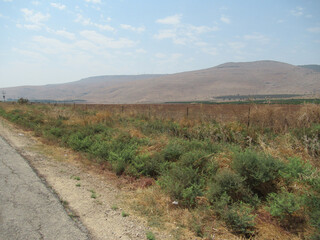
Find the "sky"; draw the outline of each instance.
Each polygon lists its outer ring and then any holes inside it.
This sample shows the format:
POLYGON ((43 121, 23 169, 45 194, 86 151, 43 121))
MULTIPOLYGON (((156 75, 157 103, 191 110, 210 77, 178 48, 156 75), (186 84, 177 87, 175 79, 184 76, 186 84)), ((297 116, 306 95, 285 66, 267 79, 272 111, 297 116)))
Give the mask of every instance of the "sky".
POLYGON ((172 73, 208 68, 228 62, 244 62, 262 60, 274 60, 296 65, 307 64, 320 64, 320 0, 314 0, 160 0, 45 0, 0 0, 0 88, 27 85, 40 85, 70 82, 91 76, 141 74, 172 73))

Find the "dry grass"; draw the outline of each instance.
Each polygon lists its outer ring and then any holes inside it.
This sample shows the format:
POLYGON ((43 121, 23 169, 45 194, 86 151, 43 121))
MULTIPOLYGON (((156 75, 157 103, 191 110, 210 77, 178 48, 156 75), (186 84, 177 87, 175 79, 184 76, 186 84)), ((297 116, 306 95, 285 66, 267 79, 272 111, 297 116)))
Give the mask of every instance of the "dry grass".
MULTIPOLYGON (((305 145, 290 134, 289 130, 295 128, 305 129, 316 123, 320 124, 320 106, 315 104, 295 105, 227 105, 177 104, 160 104, 142 105, 74 105, 60 106, 46 105, 46 118, 65 118, 64 123, 70 125, 77 124, 82 125, 113 122, 118 127, 126 130, 132 137, 141 138, 147 137, 140 130, 129 126, 123 126, 117 123, 118 118, 138 117, 142 119, 156 119, 165 120, 172 119, 178 122, 182 128, 191 128, 208 121, 216 121, 221 123, 233 132, 237 133, 247 129, 248 131, 258 129, 263 130, 268 129, 274 133, 280 133, 271 141, 262 134, 258 138, 258 145, 267 153, 273 156, 284 160, 291 156, 296 156, 317 166, 319 159, 311 155, 305 145)), ((156 232, 164 229, 171 232, 172 239, 204 239, 194 235, 198 228, 202 231, 205 239, 242 239, 240 237, 233 235, 223 223, 217 220, 209 209, 205 198, 199 198, 200 207, 196 209, 187 209, 174 205, 168 196, 153 182, 146 179, 126 179, 125 185, 135 185, 126 195, 124 204, 128 204, 139 214, 148 218, 149 225, 153 227, 156 232)), ((284 230, 265 210, 259 208, 256 224, 257 233, 254 239, 304 239, 302 233, 294 234, 284 230)), ((163 149, 169 140, 167 135, 158 135, 156 141, 151 140, 149 145, 140 148, 138 152, 152 154, 163 149)), ((232 160, 232 152, 224 151, 213 156, 221 168, 229 168, 232 160)), ((18 109, 28 112, 28 107, 23 105, 0 104, 7 111, 18 109)), ((118 181, 124 181, 123 177, 118 181)))

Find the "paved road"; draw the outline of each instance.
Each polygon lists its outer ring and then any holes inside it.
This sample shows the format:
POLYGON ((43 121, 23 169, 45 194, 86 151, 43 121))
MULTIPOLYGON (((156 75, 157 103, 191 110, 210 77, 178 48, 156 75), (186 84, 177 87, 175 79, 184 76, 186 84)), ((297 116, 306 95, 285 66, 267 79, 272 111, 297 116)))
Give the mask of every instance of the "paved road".
POLYGON ((35 173, 23 157, 16 152, 11 146, 0 137, 0 240, 32 239, 33 240, 41 239, 56 240, 76 240, 89 239, 86 233, 80 230, 75 223, 66 213, 57 197, 50 191, 35 173))

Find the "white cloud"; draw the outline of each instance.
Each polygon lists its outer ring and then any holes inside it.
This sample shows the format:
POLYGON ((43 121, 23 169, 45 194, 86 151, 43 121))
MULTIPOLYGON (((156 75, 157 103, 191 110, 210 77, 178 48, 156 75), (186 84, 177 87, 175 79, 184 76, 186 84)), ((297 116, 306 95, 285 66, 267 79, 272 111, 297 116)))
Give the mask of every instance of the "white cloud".
POLYGON ((85 0, 86 2, 95 3, 101 3, 101 0, 85 0))
POLYGON ((112 31, 116 30, 111 26, 106 24, 105 25, 92 22, 90 18, 86 18, 80 14, 78 14, 76 20, 75 18, 75 22, 78 22, 85 26, 94 26, 100 29, 101 30, 112 31))
POLYGON ((134 27, 130 25, 126 24, 121 24, 120 26, 122 29, 129 30, 140 33, 145 31, 145 27, 134 27))
POLYGON ((217 48, 213 47, 206 47, 208 48, 204 48, 201 50, 205 53, 210 54, 208 55, 213 55, 213 56, 217 55, 218 51, 217 48))
MULTIPOLYGON (((24 15, 24 17, 26 21, 32 23, 23 25, 24 27, 28 29, 37 30, 41 28, 44 24, 42 23, 46 21, 50 18, 50 15, 48 14, 44 14, 40 12, 35 12, 32 10, 25 8, 21 9, 21 11, 24 15)), ((22 26, 21 24, 20 26, 22 26)))
POLYGON ((304 14, 303 11, 304 9, 301 7, 296 7, 296 8, 291 10, 290 13, 294 16, 298 17, 303 15, 304 14))
POLYGON ((247 40, 257 41, 258 42, 264 44, 268 43, 270 39, 267 37, 259 33, 255 33, 253 34, 249 34, 244 36, 244 39, 247 40))
POLYGON ((308 33, 309 32, 316 33, 320 33, 320 27, 309 27, 311 28, 307 28, 308 33))
POLYGON ((37 52, 26 50, 24 50, 16 48, 11 49, 16 53, 32 59, 35 60, 44 61, 45 59, 42 55, 37 52))
POLYGON ((227 24, 230 24, 231 22, 230 18, 224 15, 223 14, 220 18, 221 21, 227 24))
POLYGON ((228 42, 228 46, 234 50, 238 50, 243 49, 246 45, 245 43, 241 42, 228 42))
POLYGON ((166 54, 160 53, 156 53, 155 56, 156 58, 160 58, 161 59, 166 58, 166 54))
POLYGON ((76 17, 75 22, 78 22, 85 26, 93 24, 92 23, 90 18, 86 18, 82 15, 81 14, 77 14, 77 19, 76 17))
POLYGON ((75 39, 75 34, 69 32, 64 30, 53 30, 48 28, 47 31, 54 34, 61 36, 68 39, 73 40, 75 39))
POLYGON ((32 1, 32 4, 36 6, 40 5, 40 2, 38 1, 32 1))
POLYGON ((15 25, 19 28, 24 28, 29 30, 33 30, 37 31, 35 30, 40 30, 41 28, 42 27, 36 24, 17 24, 15 25))
POLYGON ((51 6, 60 10, 63 10, 67 7, 65 5, 58 3, 51 3, 51 6))
POLYGON ((62 53, 66 53, 72 51, 73 47, 72 44, 68 44, 61 41, 53 38, 49 38, 42 36, 35 36, 33 37, 33 41, 36 45, 36 49, 37 48, 39 52, 41 52, 45 54, 58 55, 62 53))
POLYGON ((196 26, 188 24, 178 24, 180 25, 176 25, 169 29, 165 29, 159 30, 157 34, 154 35, 154 38, 159 40, 166 39, 170 39, 176 44, 184 45, 192 43, 196 44, 197 43, 202 41, 198 39, 201 34, 219 30, 218 29, 218 28, 214 26, 213 27, 203 26, 196 26))
POLYGON ((120 38, 116 40, 117 39, 110 38, 98 33, 94 31, 85 30, 85 31, 80 32, 80 35, 89 40, 93 43, 103 48, 112 48, 116 49, 121 48, 128 48, 132 47, 136 45, 136 42, 126 38, 120 38))
POLYGON ((176 14, 176 15, 165 17, 166 18, 156 20, 157 23, 164 24, 175 25, 179 24, 182 16, 182 14, 176 14))
POLYGON ((144 54, 148 52, 144 49, 140 48, 141 49, 136 49, 136 51, 134 52, 144 54))
POLYGON ((109 25, 105 24, 105 25, 93 23, 92 25, 96 26, 97 27, 101 30, 112 31, 116 30, 115 29, 109 25))

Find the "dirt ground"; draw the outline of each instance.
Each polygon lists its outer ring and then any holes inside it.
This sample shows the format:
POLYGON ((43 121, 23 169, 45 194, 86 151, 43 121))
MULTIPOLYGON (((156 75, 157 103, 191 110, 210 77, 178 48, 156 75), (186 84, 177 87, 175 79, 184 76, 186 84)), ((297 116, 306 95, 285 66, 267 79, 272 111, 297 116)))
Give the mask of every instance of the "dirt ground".
MULTIPOLYGON (((26 158, 31 166, 42 179, 46 182, 47 186, 55 191, 65 208, 71 218, 84 224, 92 235, 93 239, 101 239, 115 240, 121 239, 130 240, 146 239, 146 233, 153 230, 147 226, 146 221, 131 214, 130 209, 126 209, 123 200, 123 191, 119 187, 119 179, 112 173, 93 163, 71 150, 55 146, 44 144, 30 132, 27 132, 17 128, 7 121, 0 118, 0 135, 24 157, 26 158)), ((157 239, 173 239, 169 234, 161 233, 156 236, 157 239)))

